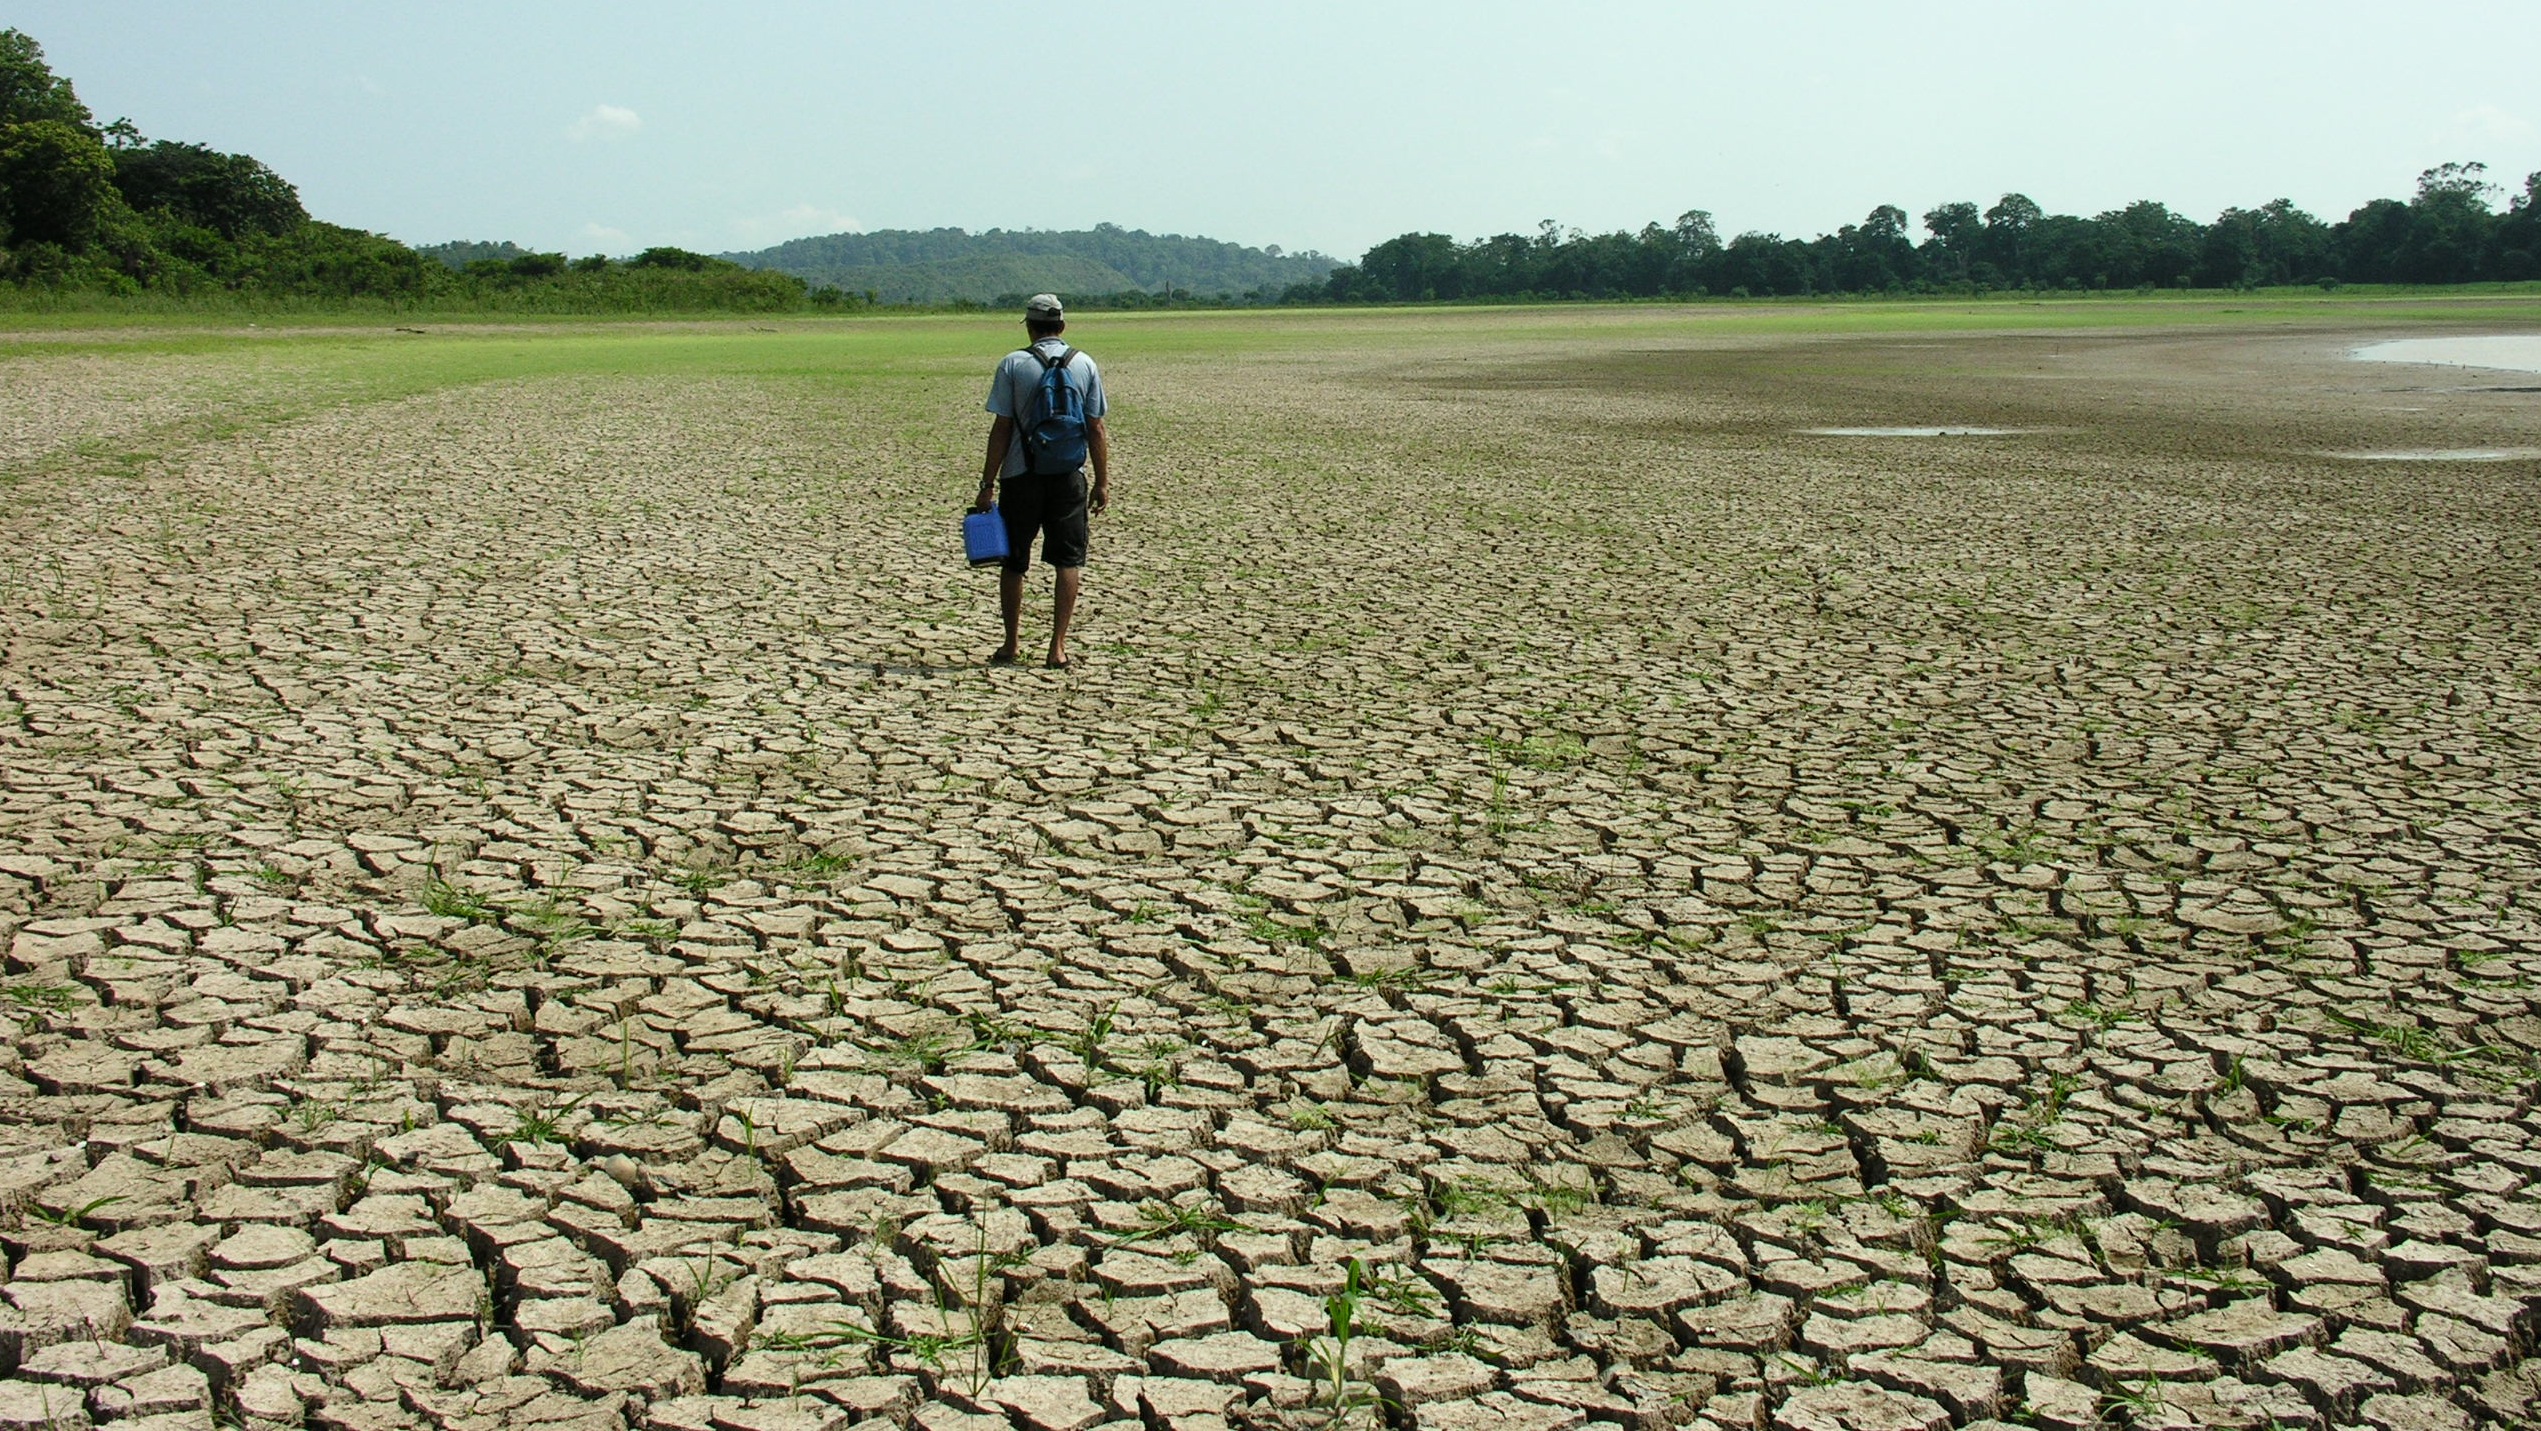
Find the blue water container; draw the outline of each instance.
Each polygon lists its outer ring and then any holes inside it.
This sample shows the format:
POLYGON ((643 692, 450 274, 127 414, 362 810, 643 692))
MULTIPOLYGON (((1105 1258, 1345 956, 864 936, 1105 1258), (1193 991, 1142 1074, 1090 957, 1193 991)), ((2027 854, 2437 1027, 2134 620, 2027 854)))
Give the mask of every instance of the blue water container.
POLYGON ((987 511, 967 514, 963 522, 963 538, 969 565, 975 568, 1003 562, 1009 554, 1008 536, 1001 514, 994 506, 987 511))

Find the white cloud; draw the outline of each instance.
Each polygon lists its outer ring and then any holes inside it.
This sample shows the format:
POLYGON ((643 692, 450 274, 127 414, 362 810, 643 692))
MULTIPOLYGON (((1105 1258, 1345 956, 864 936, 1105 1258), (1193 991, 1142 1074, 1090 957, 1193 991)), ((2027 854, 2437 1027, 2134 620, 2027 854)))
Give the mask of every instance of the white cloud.
POLYGON ((862 232, 865 226, 858 218, 836 210, 806 202, 797 204, 777 214, 739 218, 732 222, 734 232, 748 239, 772 242, 842 232, 862 232))
POLYGON ((621 229, 596 223, 585 223, 581 235, 594 242, 606 246, 615 251, 622 252, 635 247, 632 235, 621 229))
POLYGON ((566 130, 567 138, 578 143, 596 139, 613 141, 629 138, 643 126, 640 117, 633 109, 601 103, 575 121, 566 130))

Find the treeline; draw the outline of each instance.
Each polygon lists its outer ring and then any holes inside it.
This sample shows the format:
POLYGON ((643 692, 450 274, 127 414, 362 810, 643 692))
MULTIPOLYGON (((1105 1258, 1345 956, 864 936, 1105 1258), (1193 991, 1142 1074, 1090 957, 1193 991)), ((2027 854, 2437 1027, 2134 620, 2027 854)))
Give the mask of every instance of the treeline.
POLYGON ((421 292, 426 299, 437 293, 462 300, 459 306, 490 311, 577 313, 704 311, 759 313, 865 306, 870 298, 826 287, 814 289, 786 274, 751 270, 726 260, 672 247, 655 247, 623 260, 598 254, 573 259, 562 253, 528 251, 509 243, 459 242, 414 250, 430 264, 421 292))
POLYGON ((834 290, 814 291, 798 278, 675 249, 654 249, 629 260, 518 252, 451 265, 382 236, 310 219, 293 186, 255 158, 179 141, 146 139, 127 119, 100 125, 67 79, 51 72, 36 41, 15 29, 0 29, 0 278, 23 302, 76 301, 89 296, 149 296, 180 304, 283 300, 327 304, 369 301, 402 308, 460 308, 515 312, 786 311, 863 302, 834 290))
POLYGON ((1386 241, 1321 280, 1285 289, 1285 303, 1346 303, 1510 299, 1974 293, 2003 290, 2090 290, 2360 283, 2440 284, 2541 279, 2541 173, 2533 174, 2501 214, 2482 165, 2455 163, 2425 171, 2411 200, 2376 199, 2331 225, 2281 199, 2250 209, 2233 208, 2205 225, 2150 199, 2088 218, 2047 214, 2027 196, 2009 193, 1984 211, 1972 202, 1947 203, 1924 213, 1918 243, 1903 209, 1882 204, 1858 223, 1806 241, 1751 231, 1722 243, 1709 213, 1691 210, 1671 225, 1592 235, 1547 223, 1534 235, 1504 234, 1463 244, 1441 233, 1411 233, 1386 241))

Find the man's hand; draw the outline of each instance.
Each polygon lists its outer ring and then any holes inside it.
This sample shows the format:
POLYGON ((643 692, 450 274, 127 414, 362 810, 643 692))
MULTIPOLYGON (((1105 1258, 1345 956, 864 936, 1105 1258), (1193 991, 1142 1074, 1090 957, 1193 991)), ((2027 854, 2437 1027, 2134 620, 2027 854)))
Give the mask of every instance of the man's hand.
POLYGON ((1013 419, 999 415, 991 424, 983 459, 981 485, 971 510, 975 513, 988 511, 994 503, 996 485, 1003 469, 1014 432, 1013 419))
POLYGON ((1094 475, 1094 484, 1089 497, 1089 513, 1101 514, 1108 507, 1110 458, 1107 427, 1103 419, 1097 417, 1089 422, 1087 430, 1089 454, 1094 475))

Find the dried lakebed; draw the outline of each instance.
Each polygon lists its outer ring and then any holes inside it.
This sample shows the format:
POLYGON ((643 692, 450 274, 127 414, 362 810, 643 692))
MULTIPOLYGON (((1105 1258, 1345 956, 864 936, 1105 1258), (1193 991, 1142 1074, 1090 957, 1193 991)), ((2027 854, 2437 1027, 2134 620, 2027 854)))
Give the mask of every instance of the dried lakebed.
MULTIPOLYGON (((154 386, 149 411, 34 358, 0 369, 21 407, 0 563, 0 1028, 0 1425, 795 1428, 884 1421, 935 1431, 1375 1423, 1427 1428, 1753 1427, 2531 1425, 2541 1293, 2534 510, 2515 483, 2307 457, 2319 444, 2436 445, 2424 413, 2367 419, 2335 373, 2264 336, 2109 342, 2068 360, 2025 338, 1880 343, 1612 357, 1592 338, 1548 361, 1506 314, 1334 328, 1331 344, 1199 359, 1088 330, 1121 396, 1121 509, 1099 527, 1078 672, 985 671, 990 594, 956 563, 951 516, 978 421, 969 370, 549 377, 458 386, 194 434, 191 414, 254 405, 253 354, 154 386), (2051 432, 1968 443, 1797 443, 1793 428, 1942 411, 2051 432)), ((2529 441, 2507 408, 2445 408, 2460 445, 2529 441)))

